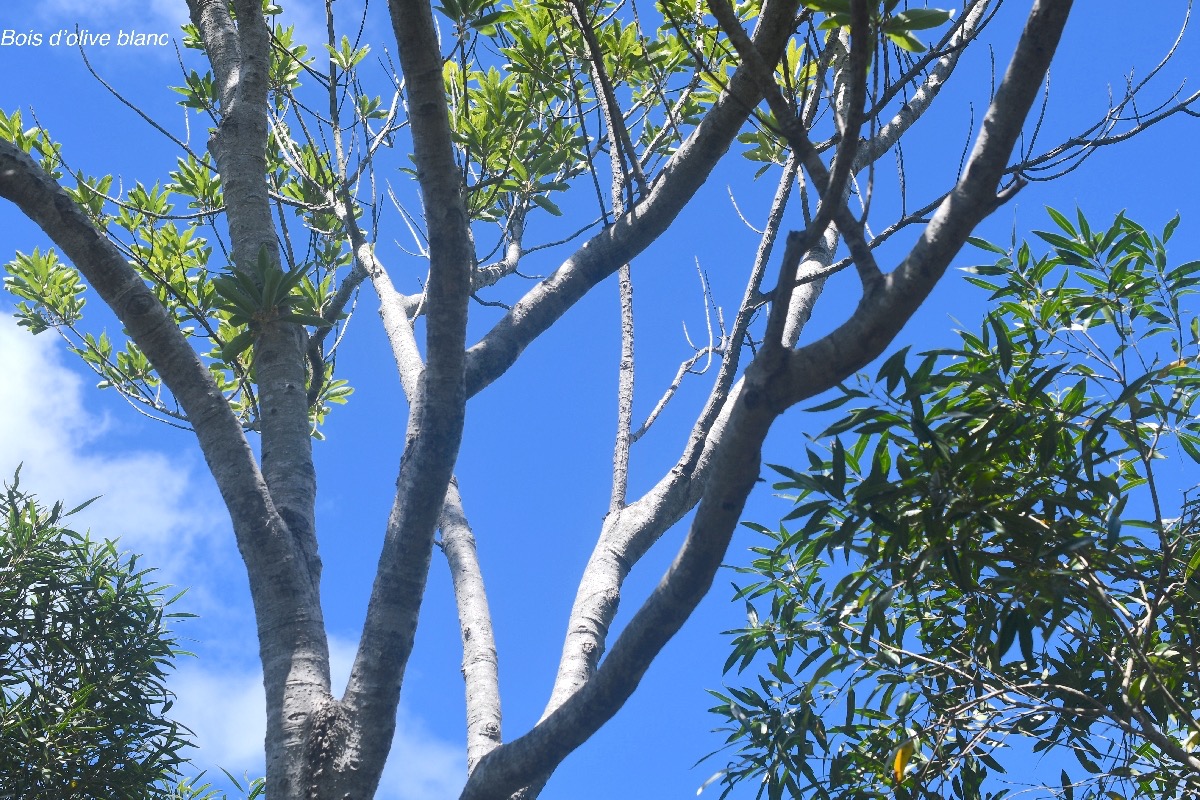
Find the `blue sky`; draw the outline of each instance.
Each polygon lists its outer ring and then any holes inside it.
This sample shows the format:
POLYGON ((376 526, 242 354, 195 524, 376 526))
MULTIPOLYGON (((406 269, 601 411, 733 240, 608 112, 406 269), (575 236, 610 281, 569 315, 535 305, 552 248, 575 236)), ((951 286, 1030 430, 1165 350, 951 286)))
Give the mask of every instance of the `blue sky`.
MULTIPOLYGON (((23 484, 47 500, 104 497, 87 511, 86 525, 160 566, 164 581, 191 588, 181 604, 201 617, 180 627, 198 658, 182 660, 171 682, 178 694, 177 716, 199 734, 198 767, 261 774, 262 699, 246 583, 223 509, 190 435, 144 420, 111 392, 104 393, 51 333, 32 338, 5 315, 0 325, 0 476, 24 461, 23 484)), ((549 692, 574 589, 607 506, 618 353, 616 283, 605 283, 529 350, 508 374, 471 403, 458 473, 468 514, 476 531, 497 629, 507 738, 535 722, 549 692)), ((401 395, 369 293, 364 292, 338 369, 357 389, 348 407, 335 409, 317 452, 325 598, 336 671, 344 673, 353 651, 396 474, 405 417, 401 395)), ((719 632, 743 624, 742 606, 729 602, 733 573, 726 573, 617 718, 565 762, 543 795, 548 798, 688 797, 722 762, 693 763, 720 744, 704 687, 720 687, 726 644, 719 632)), ((635 417, 644 418, 689 350, 682 329, 697 337, 705 324, 695 266, 704 268, 729 315, 757 239, 732 212, 730 194, 750 220, 763 220, 774 183, 748 180, 755 167, 731 156, 668 237, 635 263, 639 364, 635 417)), ((1178 212, 1184 219, 1172 247, 1179 261, 1200 252, 1200 162, 1193 150, 1198 121, 1181 115, 1125 144, 1100 151, 1075 172, 1053 183, 1034 183, 984 224, 983 234, 998 240, 1045 225, 1042 205, 1082 209, 1101 225, 1120 210, 1154 230, 1178 212)), ((76 169, 152 184, 174 167, 175 146, 149 128, 86 73, 76 50, 43 46, 0 46, 0 109, 34 111, 76 169)), ((391 800, 453 797, 462 781, 462 689, 458 630, 445 564, 435 559, 416 648, 408 670, 394 755, 379 796, 391 800)), ((1183 0, 1158 0, 1152 14, 1112 0, 1079 2, 1054 68, 1043 145, 1078 132, 1100 115, 1131 69, 1143 76, 1170 46, 1185 10, 1183 0)), ((911 206, 921 203, 956 173, 971 111, 981 116, 990 80, 986 49, 981 48, 947 90, 945 115, 925 120, 905 144, 911 206)), ((0 31, 51 33, 79 26, 95 32, 175 32, 187 15, 183 0, 8 0, 0 10, 0 31)), ((168 85, 181 83, 175 48, 109 46, 88 53, 105 79, 175 133, 202 148, 205 132, 193 119, 190 129, 168 85)), ((985 297, 952 272, 897 342, 924 347, 951 341, 956 319, 973 328, 985 308, 985 297)), ((687 388, 664 421, 635 448, 631 495, 647 488, 676 457, 682 436, 707 384, 702 377, 687 388)), ((658 578, 683 535, 677 528, 637 567, 628 582, 620 625, 658 578)), ((767 462, 798 462, 805 432, 820 430, 822 421, 795 409, 768 439, 767 462)), ((0 206, 0 255, 46 246, 46 238, 9 206, 0 206)), ((380 238, 380 250, 408 287, 424 271, 398 247, 412 242, 394 214, 380 238)), ((1167 98, 1200 59, 1194 36, 1147 94, 1148 105, 1167 98)), ((833 284, 817 309, 809 337, 841 320, 853 301, 852 288, 833 284)), ((993 31, 999 69, 1027 6, 1010 1, 993 31)), ((301 40, 323 36, 322 4, 310 1, 287 9, 301 40)), ((771 524, 788 509, 765 489, 753 495, 746 518, 771 524)), ((365 41, 394 52, 382 2, 368 13, 365 41)), ((894 203, 882 175, 872 218, 885 226, 894 203)), ((528 268, 548 273, 566 253, 560 247, 528 268)), ((745 530, 736 537, 728 560, 738 562, 754 535, 745 530)), ((494 310, 474 307, 476 336, 495 316, 494 310)), ((550 220, 541 221, 544 239, 557 238, 550 220)), ((339 14, 356 4, 338 0, 339 14)))

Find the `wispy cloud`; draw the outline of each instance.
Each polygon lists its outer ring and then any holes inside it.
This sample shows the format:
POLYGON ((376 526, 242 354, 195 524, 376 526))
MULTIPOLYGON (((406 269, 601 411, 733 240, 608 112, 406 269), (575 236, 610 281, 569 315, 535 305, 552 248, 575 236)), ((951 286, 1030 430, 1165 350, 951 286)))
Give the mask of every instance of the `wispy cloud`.
POLYGON ((397 728, 387 766, 382 777, 377 800, 444 800, 459 796, 465 782, 465 760, 461 748, 432 734, 425 722, 408 713, 402 703, 397 722, 397 728))
POLYGON ((94 538, 120 538, 120 548, 143 554, 146 564, 160 568, 164 579, 176 584, 193 573, 197 548, 207 548, 213 538, 227 534, 228 523, 222 511, 209 502, 215 493, 209 477, 200 470, 197 458, 136 447, 115 452, 102 446, 103 433, 113 431, 111 421, 87 409, 84 396, 95 391, 63 363, 62 345, 51 332, 35 337, 20 329, 6 312, 0 316, 0 409, 0 477, 10 480, 16 467, 22 463, 21 484, 47 504, 61 499, 70 506, 99 495, 99 499, 71 521, 74 527, 91 530, 94 538))
MULTIPOLYGON (((179 662, 177 671, 170 676, 168 684, 177 697, 170 715, 193 731, 198 749, 189 753, 197 770, 204 769, 210 778, 214 778, 222 768, 235 775, 261 776, 264 769, 265 704, 261 672, 253 669, 235 667, 218 668, 202 658, 179 662)), ((257 647, 250 643, 249 648, 251 658, 257 651, 257 647)))

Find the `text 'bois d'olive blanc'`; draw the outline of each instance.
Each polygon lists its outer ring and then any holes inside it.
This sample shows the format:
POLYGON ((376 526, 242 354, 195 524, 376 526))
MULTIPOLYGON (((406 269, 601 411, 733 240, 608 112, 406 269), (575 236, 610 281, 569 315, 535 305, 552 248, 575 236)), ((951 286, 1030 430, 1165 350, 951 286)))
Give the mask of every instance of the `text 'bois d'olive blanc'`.
POLYGON ((0 46, 35 47, 44 45, 76 47, 81 46, 107 46, 114 45, 120 47, 167 46, 171 36, 167 33, 149 33, 122 29, 115 33, 95 33, 86 29, 62 29, 49 34, 33 31, 21 32, 11 29, 4 29, 0 34, 0 46))

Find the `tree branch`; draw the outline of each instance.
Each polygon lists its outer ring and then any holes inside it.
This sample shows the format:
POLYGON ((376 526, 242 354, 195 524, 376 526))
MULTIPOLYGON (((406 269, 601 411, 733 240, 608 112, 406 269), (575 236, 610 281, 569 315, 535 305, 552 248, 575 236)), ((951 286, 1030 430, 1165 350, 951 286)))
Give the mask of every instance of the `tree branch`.
POLYGON ((442 546, 448 561, 453 583, 463 645, 462 665, 466 694, 467 746, 467 770, 469 775, 481 759, 498 746, 502 740, 501 713, 497 652, 487 598, 473 534, 465 516, 457 482, 451 480, 439 524, 442 534, 442 546))
POLYGON ((411 398, 408 430, 394 499, 362 635, 343 702, 361 736, 360 764, 324 784, 322 796, 372 796, 390 746, 405 668, 412 649, 430 562, 435 528, 442 509, 462 435, 465 402, 464 373, 466 316, 475 256, 463 194, 462 179, 454 158, 437 31, 429 3, 424 0, 390 0, 389 7, 408 93, 409 116, 418 177, 428 225, 430 272, 425 294, 427 360, 417 393, 411 398))
POLYGON ((685 544, 673 564, 642 608, 636 613, 591 680, 522 737, 494 751, 475 768, 459 800, 488 800, 505 798, 527 783, 530 775, 545 775, 612 717, 630 695, 655 656, 680 627, 707 592, 758 473, 761 444, 776 414, 762 405, 746 401, 757 393, 744 387, 734 396, 730 443, 720 448, 709 484, 713 488, 701 502, 685 544))
MULTIPOLYGON (((329 701, 328 647, 321 615, 319 595, 320 562, 317 552, 315 516, 316 478, 312 459, 306 388, 306 335, 303 325, 269 320, 261 325, 254 343, 255 372, 259 389, 262 471, 273 500, 297 545, 311 585, 303 600, 279 597, 283 608, 259 609, 260 625, 280 626, 280 620, 296 614, 304 624, 293 631, 285 629, 268 635, 261 643, 268 700, 267 745, 271 795, 286 796, 308 782, 300 754, 306 746, 311 709, 329 701)), ((203 0, 189 0, 190 13, 208 52, 220 87, 220 121, 208 144, 222 178, 234 269, 251 274, 263 255, 271 268, 281 269, 266 177, 267 101, 271 51, 270 36, 259 0, 235 0, 236 28, 225 6, 203 0)), ((248 575, 252 586, 265 578, 251 568, 248 575)))
POLYGON ((1070 0, 1036 0, 1008 68, 988 110, 974 148, 960 181, 939 207, 917 243, 893 273, 886 275, 880 291, 864 296, 850 320, 824 338, 792 354, 788 380, 779 383, 780 392, 770 402, 785 408, 835 385, 881 353, 935 285, 976 225, 1008 197, 1019 184, 998 194, 997 188, 1059 41, 1071 6, 1070 0))
MULTIPOLYGON (((450 568, 463 643, 463 670, 466 698, 468 773, 477 762, 500 743, 502 733, 497 654, 489 609, 473 533, 466 519, 461 496, 456 480, 451 477, 438 525, 442 533, 442 546, 450 568)), ((412 321, 417 305, 398 293, 352 213, 349 191, 343 186, 334 204, 335 211, 348 232, 356 270, 370 276, 381 303, 380 313, 393 353, 402 387, 411 404, 421 393, 425 367, 414 334, 412 321)))
MULTIPOLYGON (((655 182, 648 197, 578 249, 552 275, 529 291, 467 354, 467 392, 473 396, 506 371, 528 345, 555 322, 591 288, 630 261, 665 231, 704 183, 761 97, 745 67, 740 67, 731 75, 727 88, 688 139, 678 149, 655 182)), ((798 0, 767 0, 754 36, 755 45, 774 63, 780 57, 791 31, 798 0)))

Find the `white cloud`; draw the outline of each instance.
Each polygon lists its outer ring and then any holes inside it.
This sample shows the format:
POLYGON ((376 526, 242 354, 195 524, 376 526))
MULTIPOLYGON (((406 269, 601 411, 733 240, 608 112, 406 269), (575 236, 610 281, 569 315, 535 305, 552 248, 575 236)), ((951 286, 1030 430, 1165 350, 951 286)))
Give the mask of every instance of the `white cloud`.
MULTIPOLYGON (((219 775, 219 766, 236 776, 246 774, 253 778, 262 774, 264 761, 265 707, 263 684, 260 671, 234 668, 213 670, 203 659, 190 659, 177 664, 178 668, 170 677, 168 683, 177 698, 170 714, 172 718, 185 725, 193 731, 199 749, 188 754, 198 769, 206 769, 209 779, 219 775)), ((251 655, 258 649, 250 647, 251 655)))
MULTIPOLYGON (((17 327, 10 315, 0 314, 0 407, 0 478, 10 480, 18 464, 22 464, 21 485, 45 503, 63 500, 69 507, 95 496, 101 498, 69 522, 78 529, 90 529, 94 538, 120 538, 120 549, 142 554, 143 564, 161 569, 161 579, 181 586, 196 576, 194 557, 198 548, 210 545, 217 535, 228 536, 228 522, 207 476, 197 468, 197 457, 143 449, 105 450, 103 433, 113 431, 109 421, 86 408, 85 396, 96 391, 63 363, 61 342, 48 332, 36 337, 17 327)), ((187 432, 162 432, 189 438, 187 432)))
POLYGON ((465 761, 461 748, 434 736, 424 722, 408 713, 402 704, 397 722, 397 728, 387 766, 384 771, 376 800, 445 800, 459 795, 465 782, 465 761))
MULTIPOLYGON (((465 760, 462 746, 447 741, 436 736, 425 722, 408 711, 402 700, 391 750, 375 800, 442 800, 459 796, 465 781, 465 760)), ((345 685, 350 673, 355 652, 355 644, 347 640, 331 637, 330 645, 332 682, 336 692, 345 685)))

